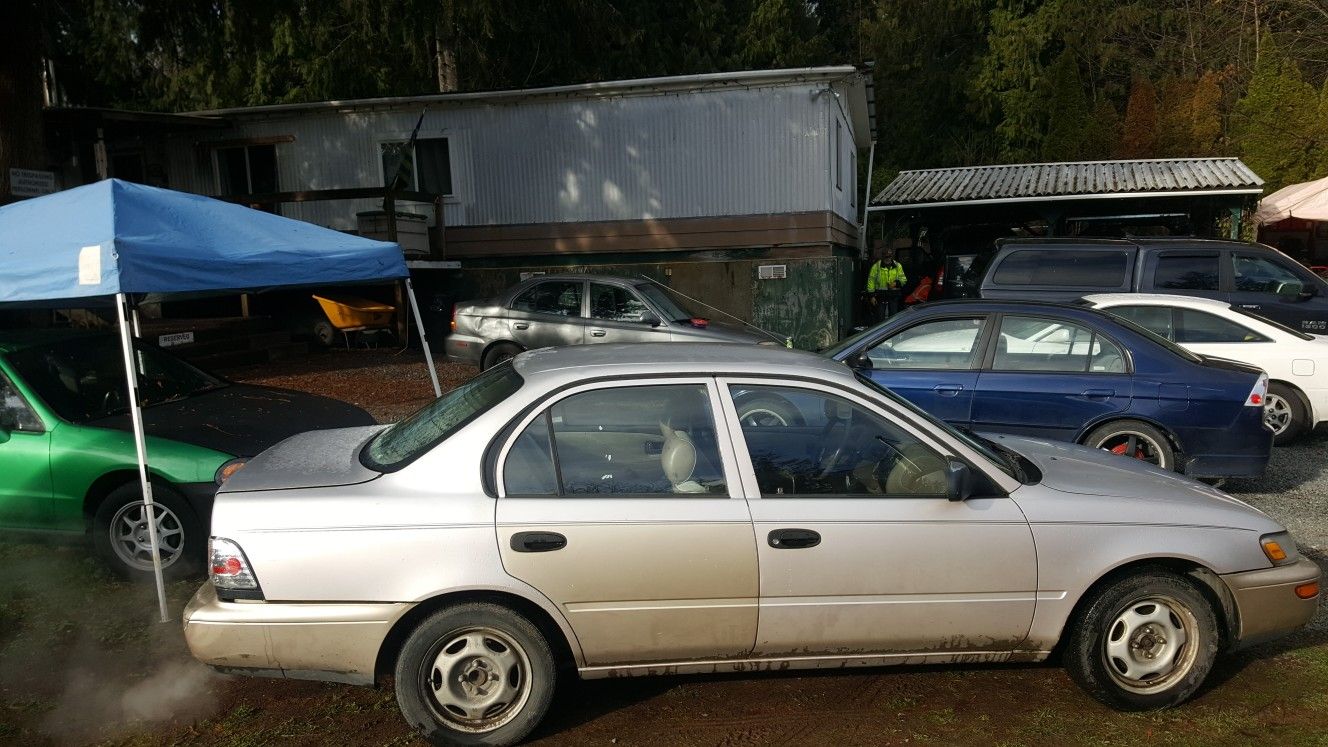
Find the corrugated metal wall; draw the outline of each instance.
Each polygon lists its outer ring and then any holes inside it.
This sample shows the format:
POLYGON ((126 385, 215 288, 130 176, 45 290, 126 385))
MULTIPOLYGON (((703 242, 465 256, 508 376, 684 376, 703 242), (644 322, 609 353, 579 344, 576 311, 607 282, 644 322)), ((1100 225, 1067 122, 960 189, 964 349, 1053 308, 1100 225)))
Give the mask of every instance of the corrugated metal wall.
MULTIPOLYGON (((801 83, 770 87, 598 98, 530 99, 501 104, 467 103, 434 107, 427 112, 419 137, 450 137, 454 197, 446 201, 445 220, 451 226, 741 215, 829 210, 855 222, 852 195, 854 164, 851 126, 825 84, 801 83), (842 125, 843 190, 834 186, 835 121, 842 125)), ((215 139, 292 136, 294 141, 276 145, 281 190, 365 187, 382 185, 379 142, 407 138, 419 115, 417 110, 344 111, 320 110, 236 120, 239 130, 216 134, 215 139)), ((169 175, 172 187, 209 194, 216 193, 209 149, 184 140, 172 142, 169 175)), ((342 229, 354 229, 356 211, 380 208, 373 201, 285 204, 282 214, 342 229)))

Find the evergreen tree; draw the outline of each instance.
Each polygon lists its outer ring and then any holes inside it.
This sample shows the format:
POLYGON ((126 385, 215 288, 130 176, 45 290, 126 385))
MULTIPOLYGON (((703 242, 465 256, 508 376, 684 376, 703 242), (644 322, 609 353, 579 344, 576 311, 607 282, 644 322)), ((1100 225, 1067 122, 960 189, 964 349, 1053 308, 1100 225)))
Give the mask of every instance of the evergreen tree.
POLYGON ((1157 128, 1156 91, 1153 85, 1146 77, 1137 76, 1132 84, 1124 117, 1122 134, 1117 153, 1120 158, 1131 159, 1156 158, 1157 128))

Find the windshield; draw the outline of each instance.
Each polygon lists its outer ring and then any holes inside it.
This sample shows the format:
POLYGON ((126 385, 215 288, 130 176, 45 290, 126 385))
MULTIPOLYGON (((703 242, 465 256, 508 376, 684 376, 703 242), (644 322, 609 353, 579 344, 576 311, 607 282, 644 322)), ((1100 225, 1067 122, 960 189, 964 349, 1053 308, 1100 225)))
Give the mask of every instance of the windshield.
MULTIPOLYGON (((128 411, 128 397, 120 338, 110 335, 98 335, 71 339, 51 344, 26 348, 10 354, 8 358, 15 371, 41 399, 63 419, 75 423, 87 422, 128 411)), ((139 394, 145 408, 181 399, 225 386, 226 382, 196 368, 186 362, 150 345, 135 343, 140 385, 139 394)))
POLYGON ((989 441, 973 434, 957 429, 926 412, 908 400, 898 395, 861 373, 856 373, 856 378, 887 399, 907 409, 932 427, 949 435, 983 456, 1012 478, 1024 481, 1019 464, 1012 457, 1012 452, 997 447, 989 441))
POLYGON ((363 465, 378 472, 391 472, 402 468, 447 438, 474 419, 516 392, 523 385, 523 380, 510 363, 506 362, 487 370, 426 406, 407 418, 387 428, 366 444, 361 454, 361 461, 363 465))
POLYGON ((674 291, 656 283, 643 283, 634 287, 642 295, 669 321, 683 322, 696 318, 708 318, 707 314, 696 309, 694 304, 674 291))

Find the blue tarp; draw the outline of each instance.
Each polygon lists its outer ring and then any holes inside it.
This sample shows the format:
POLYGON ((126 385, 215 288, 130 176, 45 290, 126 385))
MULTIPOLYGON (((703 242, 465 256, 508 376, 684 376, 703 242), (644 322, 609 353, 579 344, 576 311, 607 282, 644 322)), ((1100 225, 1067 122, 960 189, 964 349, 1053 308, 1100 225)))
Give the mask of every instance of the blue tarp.
POLYGON ((398 244, 371 240, 206 197, 111 179, 0 207, 0 303, 75 299, 126 293, 186 293, 251 290, 282 286, 325 285, 407 278, 408 272, 398 244))

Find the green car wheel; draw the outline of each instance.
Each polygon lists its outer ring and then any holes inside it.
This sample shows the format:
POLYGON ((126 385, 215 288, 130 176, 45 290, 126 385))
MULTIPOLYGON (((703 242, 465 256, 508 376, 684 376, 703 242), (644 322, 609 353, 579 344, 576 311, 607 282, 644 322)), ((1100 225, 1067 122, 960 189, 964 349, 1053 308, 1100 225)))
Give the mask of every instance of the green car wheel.
MULTIPOLYGON (((131 579, 152 579, 153 566, 149 530, 146 520, 148 508, 143 504, 141 487, 136 483, 130 483, 113 490, 96 510, 93 523, 94 542, 99 555, 118 574, 131 579)), ((202 569, 206 545, 206 537, 201 524, 183 496, 166 485, 153 484, 153 492, 155 517, 160 557, 164 576, 170 579, 185 578, 196 574, 202 569)))

